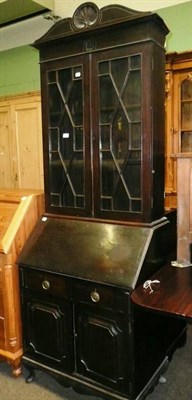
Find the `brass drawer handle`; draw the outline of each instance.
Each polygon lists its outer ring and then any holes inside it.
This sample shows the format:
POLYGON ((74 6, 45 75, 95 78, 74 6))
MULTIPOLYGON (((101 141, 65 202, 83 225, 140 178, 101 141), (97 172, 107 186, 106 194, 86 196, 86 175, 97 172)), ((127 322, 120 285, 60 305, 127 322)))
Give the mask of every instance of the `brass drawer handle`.
POLYGON ((50 282, 48 280, 44 280, 42 283, 42 287, 44 290, 48 290, 50 287, 50 282))
POLYGON ((96 290, 92 292, 91 295, 91 300, 96 303, 97 301, 98 303, 100 299, 100 295, 99 294, 96 290))

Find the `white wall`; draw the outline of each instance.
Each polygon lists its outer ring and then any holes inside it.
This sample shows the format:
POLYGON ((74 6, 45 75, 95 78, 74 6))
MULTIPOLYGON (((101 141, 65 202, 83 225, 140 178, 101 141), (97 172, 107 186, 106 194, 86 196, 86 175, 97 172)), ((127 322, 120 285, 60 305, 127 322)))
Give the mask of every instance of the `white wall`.
MULTIPOLYGON (((38 16, 19 23, 16 23, 6 27, 0 29, 0 51, 1 51, 21 46, 31 44, 37 39, 43 35, 52 26, 54 22, 47 20, 42 16, 38 16)), ((137 10, 144 11, 152 11, 187 2, 188 0, 119 0, 93 0, 94 3, 100 8, 110 4, 120 4, 127 7, 137 10)), ((84 2, 83 0, 55 0, 54 5, 54 14, 59 16, 62 18, 71 17, 78 6, 84 2)))

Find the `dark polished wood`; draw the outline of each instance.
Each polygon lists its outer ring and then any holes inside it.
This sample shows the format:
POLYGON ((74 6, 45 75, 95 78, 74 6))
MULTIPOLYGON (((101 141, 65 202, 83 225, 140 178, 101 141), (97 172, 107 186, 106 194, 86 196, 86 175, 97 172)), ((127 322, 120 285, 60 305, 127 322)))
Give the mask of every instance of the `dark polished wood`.
POLYGON ((155 315, 136 308, 130 301, 130 290, 83 279, 67 276, 63 273, 52 272, 24 265, 20 269, 21 280, 24 351, 23 362, 30 372, 27 382, 33 380, 35 369, 40 369, 52 375, 64 386, 70 386, 84 394, 91 392, 95 395, 105 399, 134 400, 143 400, 146 394, 155 384, 167 365, 168 360, 180 338, 185 332, 185 322, 177 319, 168 318, 163 315, 155 315), (56 294, 55 285, 59 278, 63 283, 63 296, 60 285, 56 294))
POLYGON ((40 52, 41 83, 42 93, 42 110, 45 181, 45 207, 47 213, 73 216, 78 218, 87 217, 94 219, 100 219, 149 223, 164 217, 164 118, 165 54, 164 43, 168 29, 158 14, 138 12, 119 5, 113 5, 99 9, 92 3, 85 3, 72 18, 66 18, 58 22, 41 38, 33 44, 40 52), (102 70, 108 65, 108 69, 102 70))
POLYGON ((135 289, 131 296, 132 301, 139 306, 154 312, 159 312, 165 314, 171 315, 174 317, 183 318, 187 320, 192 321, 192 266, 190 267, 180 268, 169 265, 166 265, 150 278, 152 280, 158 280, 161 282, 158 284, 152 284, 153 292, 150 292, 150 288, 144 289, 142 285, 135 289))
MULTIPOLYGON (((157 14, 137 12, 118 5, 103 7, 100 11, 94 3, 83 3, 75 12, 74 16, 58 22, 47 33, 34 44, 40 51, 45 182, 45 203, 46 213, 36 226, 19 260, 21 281, 24 351, 23 361, 30 371, 39 368, 52 375, 64 385, 69 385, 81 393, 91 393, 110 400, 142 400, 158 380, 178 342, 186 329, 186 322, 161 315, 155 316, 137 308, 130 300, 131 292, 168 261, 175 250, 175 216, 164 213, 164 96, 165 36, 169 32, 163 21, 157 14)), ((32 373, 27 381, 34 378, 32 373)))
MULTIPOLYGON (((170 256, 171 245, 167 238, 171 232, 170 228, 172 224, 165 219, 152 227, 138 226, 129 226, 102 222, 98 223, 63 219, 63 218, 50 217, 45 220, 42 217, 38 222, 23 250, 22 255, 19 259, 19 263, 23 265, 29 265, 33 268, 37 267, 42 270, 64 274, 70 276, 104 283, 128 289, 132 289, 166 263, 170 256)), ((34 273, 32 270, 27 273, 28 281, 28 289, 32 288, 36 289, 35 285, 39 276, 39 282, 41 282, 40 274, 34 273)), ((56 285, 51 284, 51 290, 55 287, 59 295, 60 292, 58 283, 56 285)))

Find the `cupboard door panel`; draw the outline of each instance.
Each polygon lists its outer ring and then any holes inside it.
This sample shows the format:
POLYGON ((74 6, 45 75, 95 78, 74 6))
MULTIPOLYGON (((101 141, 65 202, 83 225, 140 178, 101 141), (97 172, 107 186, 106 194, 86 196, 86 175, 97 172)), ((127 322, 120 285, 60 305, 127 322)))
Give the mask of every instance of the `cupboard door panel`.
POLYGON ((75 306, 76 324, 77 366, 77 372, 85 377, 90 378, 107 386, 123 391, 127 389, 128 376, 131 363, 129 351, 127 325, 128 325, 122 315, 93 307, 87 306, 84 304, 79 304, 75 306))
POLYGON ((43 188, 43 177, 42 154, 42 147, 40 125, 40 104, 36 103, 31 103, 27 104, 17 105, 14 109, 15 122, 16 142, 17 153, 18 173, 18 187, 23 188, 28 188, 29 186, 34 189, 38 189, 43 188))
POLYGON ((63 301, 61 302, 57 301, 57 302, 41 300, 41 297, 24 298, 23 304, 24 314, 24 346, 26 355, 32 355, 33 358, 50 366, 69 371, 73 369, 73 351, 71 314, 72 314, 71 308, 69 303, 63 301))
POLYGON ((43 158, 41 126, 41 103, 39 94, 32 93, 32 94, 13 96, 8 97, 10 98, 0 98, 0 187, 8 188, 43 189, 43 158))
POLYGON ((12 152, 11 135, 10 122, 9 124, 10 119, 10 115, 9 108, 7 107, 1 107, 0 110, 0 187, 3 188, 10 188, 14 187, 13 167, 13 163, 12 158, 13 160, 12 152))

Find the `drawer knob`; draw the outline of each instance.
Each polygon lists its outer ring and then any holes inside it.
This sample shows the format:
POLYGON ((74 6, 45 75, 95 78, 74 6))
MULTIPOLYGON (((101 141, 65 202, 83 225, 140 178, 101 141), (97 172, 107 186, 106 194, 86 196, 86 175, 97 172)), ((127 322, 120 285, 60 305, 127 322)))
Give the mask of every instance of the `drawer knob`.
POLYGON ((50 282, 48 280, 44 280, 42 283, 42 287, 44 290, 48 290, 50 287, 50 282))
POLYGON ((96 303, 97 302, 100 300, 100 296, 98 292, 96 290, 92 292, 91 295, 91 300, 96 303))

